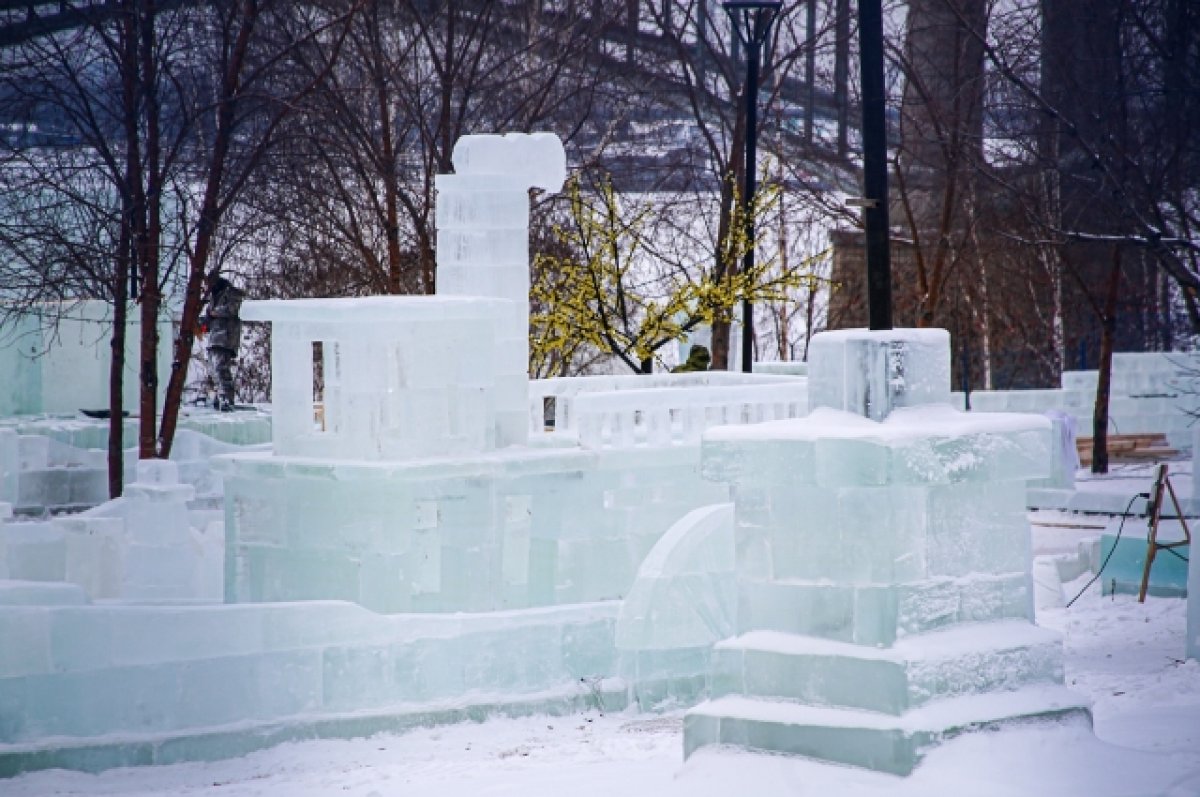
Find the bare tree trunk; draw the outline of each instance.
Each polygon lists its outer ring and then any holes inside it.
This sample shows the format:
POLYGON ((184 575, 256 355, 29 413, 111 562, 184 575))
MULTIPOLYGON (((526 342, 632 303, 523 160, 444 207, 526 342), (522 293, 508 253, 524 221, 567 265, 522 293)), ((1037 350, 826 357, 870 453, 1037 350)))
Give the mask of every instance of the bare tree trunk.
POLYGON ((385 197, 385 211, 384 227, 388 265, 387 278, 387 289, 390 294, 402 294, 402 259, 400 241, 399 208, 397 162, 393 137, 391 104, 387 76, 381 62, 384 49, 381 39, 378 4, 372 4, 366 16, 372 48, 377 57, 372 69, 375 85, 381 149, 380 154, 380 167, 385 197))
POLYGON ((161 235, 161 207, 162 183, 156 60, 156 10, 154 0, 143 0, 140 10, 138 43, 140 48, 139 80, 145 109, 146 137, 145 155, 146 183, 144 229, 138 244, 137 259, 141 266, 141 285, 140 298, 141 312, 139 382, 139 458, 147 459, 156 457, 157 405, 158 374, 157 367, 159 339, 158 318, 161 301, 159 282, 159 250, 161 235))
POLYGON ((226 169, 235 126, 235 105, 241 84, 241 74, 257 18, 257 10, 253 3, 247 3, 241 7, 241 25, 231 50, 222 83, 212 155, 208 168, 204 195, 199 212, 195 247, 189 259, 189 270, 179 334, 175 341, 172 368, 164 400, 160 431, 158 437, 158 457, 169 458, 176 427, 201 308, 202 287, 222 211, 220 195, 226 180, 226 169))
POLYGON ((138 116, 138 36, 136 0, 126 3, 122 21, 120 66, 122 82, 122 109, 125 132, 125 157, 121 205, 122 210, 116 266, 114 293, 115 298, 110 369, 110 413, 108 453, 109 498, 119 497, 123 491, 124 442, 123 437, 123 386, 127 325, 127 298, 137 287, 130 285, 133 270, 137 265, 137 248, 144 210, 138 116))
POLYGON ((849 82, 850 18, 849 0, 836 0, 835 9, 835 48, 834 89, 836 101, 837 153, 840 158, 845 158, 848 154, 849 82))
POLYGON ((813 335, 813 325, 816 294, 816 289, 811 283, 808 288, 808 293, 806 303, 806 318, 805 339, 803 361, 807 363, 808 359, 809 346, 813 335))
POLYGON ((123 416, 123 383, 125 359, 127 307, 128 254, 130 246, 126 231, 123 227, 116 262, 114 278, 114 300, 109 379, 109 427, 107 457, 109 498, 118 498, 123 492, 124 447, 123 442, 124 421, 123 416))
POLYGON ((1116 309, 1120 276, 1120 249, 1114 246, 1113 255, 1113 262, 1108 281, 1104 313, 1102 317, 1102 331, 1100 345, 1100 357, 1097 389, 1093 420, 1093 437, 1092 472, 1099 474, 1108 473, 1107 429, 1108 425, 1112 360, 1116 323, 1116 309))
MULTIPOLYGON (((734 229, 735 201, 739 196, 738 186, 742 185, 743 159, 737 156, 743 151, 745 136, 745 113, 738 112, 733 131, 728 162, 731 167, 722 188, 719 210, 715 278, 719 282, 736 273, 739 266, 738 248, 732 244, 737 239, 738 231, 734 229)), ((733 307, 728 309, 728 314, 713 320, 712 329, 711 370, 727 370, 731 368, 729 356, 733 307)), ((739 108, 742 103, 739 97, 739 108)))

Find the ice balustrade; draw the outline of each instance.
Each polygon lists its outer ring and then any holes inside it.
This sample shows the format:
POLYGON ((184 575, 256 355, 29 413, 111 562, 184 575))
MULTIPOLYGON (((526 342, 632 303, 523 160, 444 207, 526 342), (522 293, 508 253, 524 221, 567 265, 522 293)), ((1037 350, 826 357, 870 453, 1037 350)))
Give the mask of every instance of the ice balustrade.
POLYGON ((704 373, 636 376, 592 376, 537 380, 530 383, 530 430, 535 434, 545 428, 576 435, 582 446, 595 449, 641 446, 697 445, 703 430, 715 425, 756 423, 803 416, 807 411, 807 384, 804 378, 742 374, 731 372, 708 372, 704 373), (548 426, 544 421, 552 407, 553 424, 548 426))

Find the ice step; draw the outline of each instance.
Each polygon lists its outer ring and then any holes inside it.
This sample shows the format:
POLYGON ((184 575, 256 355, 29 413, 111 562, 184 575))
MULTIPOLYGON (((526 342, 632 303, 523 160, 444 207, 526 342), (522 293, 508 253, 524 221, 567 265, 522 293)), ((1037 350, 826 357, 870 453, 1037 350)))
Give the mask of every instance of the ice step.
POLYGON ((1033 621, 1033 608, 1027 571, 996 574, 974 574, 956 578, 946 577, 909 583, 876 585, 831 584, 827 581, 770 581, 740 580, 738 587, 738 628, 748 631, 762 629, 835 639, 866 645, 890 645, 908 635, 920 634, 965 623, 1015 620, 1033 621))
POLYGON ((994 692, 939 700, 898 716, 860 710, 807 706, 789 702, 729 696, 706 702, 687 712, 684 721, 685 759, 699 748, 714 745, 728 745, 747 750, 798 755, 901 774, 910 774, 926 751, 944 738, 996 723, 1024 719, 1059 719, 1073 716, 1090 723, 1090 704, 1086 699, 1059 685, 1036 685, 1012 691, 994 692))
POLYGON ((714 697, 733 694, 782 699, 813 705, 865 709, 896 715, 938 699, 974 693, 1016 689, 1033 683, 1062 683, 1061 635, 1021 621, 972 624, 903 638, 890 648, 879 648, 779 632, 755 631, 718 643, 714 651, 711 693, 714 697))

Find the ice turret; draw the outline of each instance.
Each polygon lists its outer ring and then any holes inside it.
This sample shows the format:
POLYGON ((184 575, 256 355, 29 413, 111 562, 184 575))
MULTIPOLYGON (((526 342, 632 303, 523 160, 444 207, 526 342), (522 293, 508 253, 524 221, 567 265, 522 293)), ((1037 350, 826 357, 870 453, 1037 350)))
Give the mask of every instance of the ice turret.
POLYGON ((529 291, 529 189, 534 188, 556 193, 565 180, 565 154, 560 140, 552 133, 465 136, 457 142, 452 157, 456 174, 437 176, 437 293, 442 296, 470 295, 512 300, 513 304, 499 324, 496 334, 497 367, 506 375, 497 382, 495 394, 496 444, 500 447, 527 442, 529 291))

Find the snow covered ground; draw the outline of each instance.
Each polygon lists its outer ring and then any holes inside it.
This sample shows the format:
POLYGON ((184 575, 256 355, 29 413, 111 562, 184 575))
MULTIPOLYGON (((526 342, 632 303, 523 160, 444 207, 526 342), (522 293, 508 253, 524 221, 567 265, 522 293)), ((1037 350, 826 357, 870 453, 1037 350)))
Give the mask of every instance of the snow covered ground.
MULTIPOLYGON (((1179 599, 1150 599, 1142 606, 1129 596, 1102 598, 1094 585, 1072 608, 1044 611, 1038 622, 1066 633, 1066 683, 1095 700, 1095 735, 1084 724, 1031 723, 965 735, 941 745, 907 778, 799 759, 707 749, 682 762, 681 713, 654 715, 632 713, 496 720, 358 740, 292 743, 235 760, 109 771, 96 775, 57 771, 34 773, 0 784, 4 797, 198 795, 296 797, 349 794, 354 797, 519 795, 523 797, 681 795, 768 795, 1017 797, 1130 797, 1137 796, 1194 797, 1200 794, 1200 662, 1183 658, 1185 603, 1179 599)), ((1086 581, 1065 585, 1073 596, 1086 581)))

